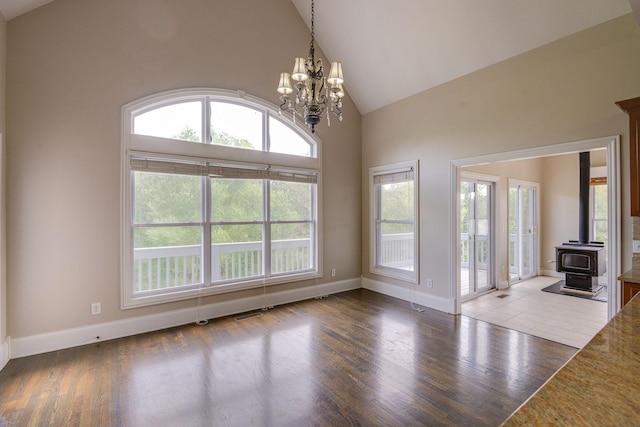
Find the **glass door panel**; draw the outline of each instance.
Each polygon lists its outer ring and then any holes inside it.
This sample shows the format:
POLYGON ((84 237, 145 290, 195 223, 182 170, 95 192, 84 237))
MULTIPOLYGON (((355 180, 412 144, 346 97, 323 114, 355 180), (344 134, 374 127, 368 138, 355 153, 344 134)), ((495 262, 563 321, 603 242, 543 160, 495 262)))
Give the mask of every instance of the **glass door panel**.
POLYGON ((537 274, 536 266, 537 262, 536 257, 536 235, 537 231, 536 224, 536 196, 537 184, 532 183, 531 185, 519 184, 511 184, 509 190, 509 251, 510 283, 514 283, 524 279, 532 277, 537 274))
POLYGON ((461 294, 464 298, 470 294, 470 258, 471 252, 469 234, 471 221, 470 218, 470 209, 472 193, 471 188, 471 183, 467 181, 461 181, 460 186, 460 203, 459 207, 460 215, 460 266, 461 288, 461 294))
POLYGON ((492 183, 462 179, 460 186, 460 261, 461 295, 464 300, 494 288, 493 272, 492 249, 492 183))
POLYGON ((491 184, 477 183, 475 185, 476 192, 475 203, 475 236, 474 240, 476 288, 476 292, 483 292, 491 289, 491 272, 490 268, 492 261, 491 252, 491 211, 490 207, 491 197, 491 184))
POLYGON ((527 278, 533 276, 535 272, 534 232, 535 228, 533 208, 535 204, 535 190, 532 188, 521 187, 520 192, 520 231, 521 239, 520 274, 521 278, 527 278))

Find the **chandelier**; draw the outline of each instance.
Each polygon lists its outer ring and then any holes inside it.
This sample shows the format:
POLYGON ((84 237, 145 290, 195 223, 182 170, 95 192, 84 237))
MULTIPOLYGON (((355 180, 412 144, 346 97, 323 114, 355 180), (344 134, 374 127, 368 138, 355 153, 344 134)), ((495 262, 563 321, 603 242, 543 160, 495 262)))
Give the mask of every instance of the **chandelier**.
POLYGON ((332 62, 328 78, 324 76, 322 60, 315 57, 314 22, 314 0, 311 0, 311 40, 308 58, 299 57, 295 59, 292 73, 281 73, 277 90, 281 95, 280 113, 291 110, 295 122, 295 116, 303 117, 306 124, 313 133, 317 124, 325 116, 330 126, 330 115, 335 114, 342 122, 342 99, 344 95, 342 66, 340 62, 332 62), (291 100, 290 95, 295 92, 295 98, 291 100), (292 80, 295 82, 292 87, 292 80))

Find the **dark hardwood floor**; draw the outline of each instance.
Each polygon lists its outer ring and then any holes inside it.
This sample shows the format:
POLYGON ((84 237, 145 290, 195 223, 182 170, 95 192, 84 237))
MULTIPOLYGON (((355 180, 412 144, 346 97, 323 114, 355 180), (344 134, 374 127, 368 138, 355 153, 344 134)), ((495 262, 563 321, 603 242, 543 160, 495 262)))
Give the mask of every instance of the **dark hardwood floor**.
POLYGON ((9 426, 339 426, 347 425, 364 426, 498 426, 578 350, 463 316, 453 316, 429 309, 419 313, 402 301, 362 289, 279 307, 241 321, 230 317, 210 321, 205 327, 194 324, 10 361, 0 374, 0 414, 9 426))

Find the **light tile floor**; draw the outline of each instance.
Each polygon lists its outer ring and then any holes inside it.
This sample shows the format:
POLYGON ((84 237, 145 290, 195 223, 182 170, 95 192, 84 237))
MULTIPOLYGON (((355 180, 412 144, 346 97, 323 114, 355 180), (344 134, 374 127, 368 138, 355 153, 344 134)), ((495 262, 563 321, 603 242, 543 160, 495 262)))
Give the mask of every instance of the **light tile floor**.
POLYGON ((578 348, 582 348, 607 323, 607 303, 581 298, 544 292, 540 290, 556 282, 560 278, 540 276, 513 285, 505 290, 496 290, 462 304, 462 314, 471 317, 508 328, 578 348), (497 297, 504 294, 509 296, 502 298, 497 297))

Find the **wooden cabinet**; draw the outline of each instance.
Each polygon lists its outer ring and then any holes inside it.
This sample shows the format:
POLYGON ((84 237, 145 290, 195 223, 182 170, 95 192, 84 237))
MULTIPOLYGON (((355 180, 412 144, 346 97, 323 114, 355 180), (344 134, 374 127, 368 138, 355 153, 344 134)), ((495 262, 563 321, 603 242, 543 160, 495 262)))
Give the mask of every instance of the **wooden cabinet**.
POLYGON ((620 101, 615 104, 629 115, 629 133, 630 155, 630 198, 631 216, 640 216, 640 137, 639 133, 640 129, 640 97, 620 101))
POLYGON ((622 281, 622 306, 626 305, 633 297, 636 294, 640 292, 640 283, 622 281))
POLYGON ((640 271, 633 270, 629 270, 617 278, 621 281, 621 307, 623 307, 638 293, 640 293, 640 271))

